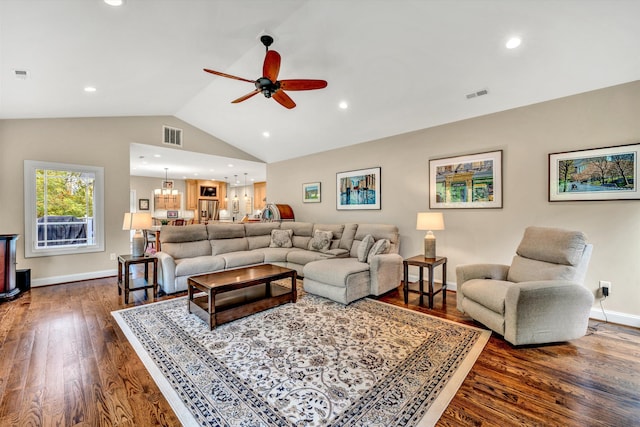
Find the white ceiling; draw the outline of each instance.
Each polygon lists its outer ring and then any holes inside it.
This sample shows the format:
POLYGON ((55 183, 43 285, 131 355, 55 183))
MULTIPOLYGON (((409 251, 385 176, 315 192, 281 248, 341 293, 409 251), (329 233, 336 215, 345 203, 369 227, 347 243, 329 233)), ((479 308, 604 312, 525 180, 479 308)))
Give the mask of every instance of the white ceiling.
POLYGON ((179 0, 126 0, 123 7, 111 7, 98 0, 0 0, 0 118, 173 115, 269 163, 640 79, 640 1, 636 0, 527 0, 179 0), (201 71, 205 67, 250 79, 260 78, 264 51, 258 37, 267 32, 276 38, 272 48, 282 55, 280 78, 311 78, 328 80, 327 89, 289 94, 299 106, 290 111, 259 95, 237 105, 229 102, 253 90, 251 83, 222 78, 201 71), (524 40, 518 49, 508 50, 503 45, 514 34, 524 40), (487 88, 489 95, 468 100, 466 94, 487 88), (14 78, 15 69, 30 71, 26 81, 14 78), (84 93, 86 84, 96 86, 96 93, 84 93), (337 107, 343 99, 350 104, 346 111, 337 107), (270 131, 268 140, 261 134, 270 131))

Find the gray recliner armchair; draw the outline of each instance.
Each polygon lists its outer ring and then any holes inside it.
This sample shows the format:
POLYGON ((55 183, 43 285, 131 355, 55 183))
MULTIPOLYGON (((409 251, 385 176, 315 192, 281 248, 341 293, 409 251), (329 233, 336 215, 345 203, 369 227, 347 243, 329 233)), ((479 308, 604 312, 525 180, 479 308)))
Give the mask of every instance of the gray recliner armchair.
POLYGON ((595 297, 583 284, 593 245, 587 243, 583 232, 543 227, 528 227, 513 259, 511 266, 494 264, 461 265, 456 267, 457 283, 457 308, 504 337, 504 339, 514 345, 538 344, 571 340, 584 336, 587 330, 590 311, 595 297))

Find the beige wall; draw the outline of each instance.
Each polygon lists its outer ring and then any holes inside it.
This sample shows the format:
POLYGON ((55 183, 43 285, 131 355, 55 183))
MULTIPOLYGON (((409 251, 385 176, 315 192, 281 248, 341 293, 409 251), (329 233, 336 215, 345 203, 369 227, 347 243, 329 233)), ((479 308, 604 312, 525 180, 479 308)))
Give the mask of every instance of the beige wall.
MULTIPOLYGON (((451 281, 455 281, 455 266, 462 263, 492 262, 509 263, 527 225, 557 226, 584 231, 595 246, 585 286, 596 291, 599 279, 613 282, 611 296, 603 303, 610 320, 640 325, 640 201, 573 202, 551 203, 547 201, 548 171, 548 153, 640 142, 640 81, 627 84, 375 141, 273 164, 267 165, 268 197, 269 202, 291 204, 297 220, 334 223, 355 222, 391 223, 399 226, 401 234, 401 254, 406 257, 421 253, 424 232, 415 230, 417 212, 428 210, 428 160, 433 159, 503 149, 504 209, 444 210, 446 231, 436 231, 438 254, 449 257, 448 273, 451 281), (338 172, 381 166, 382 209, 378 211, 336 211, 336 173, 338 172), (322 185, 322 202, 318 204, 301 203, 302 183, 320 181, 322 185)), ((591 315, 601 315, 596 304, 591 315)))
POLYGON ((155 117, 93 118, 12 120, 0 120, 0 180, 0 233, 15 233, 24 235, 23 160, 36 160, 78 164, 104 167, 105 175, 105 252, 76 255, 34 258, 24 259, 24 239, 18 240, 18 269, 30 268, 34 285, 81 279, 114 273, 117 264, 109 258, 109 253, 129 253, 128 234, 122 230, 123 213, 129 210, 129 146, 132 142, 167 147, 161 143, 162 125, 166 125, 183 128, 184 150, 254 161, 260 160, 173 117, 162 116, 155 117))

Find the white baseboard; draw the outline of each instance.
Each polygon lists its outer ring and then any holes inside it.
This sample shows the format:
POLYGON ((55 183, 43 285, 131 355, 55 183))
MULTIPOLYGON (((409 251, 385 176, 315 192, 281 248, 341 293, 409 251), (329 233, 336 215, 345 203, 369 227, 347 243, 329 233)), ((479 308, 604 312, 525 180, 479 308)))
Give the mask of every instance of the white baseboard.
POLYGON ((607 321, 612 323, 638 328, 640 328, 640 316, 619 312, 609 310, 605 309, 604 311, 606 314, 606 320, 601 307, 592 307, 591 311, 590 318, 603 321, 607 321))
POLYGON ((78 281, 94 279, 108 277, 117 275, 117 268, 112 270, 107 270, 83 273, 60 276, 56 276, 36 279, 32 279, 31 283, 31 287, 38 287, 78 281))

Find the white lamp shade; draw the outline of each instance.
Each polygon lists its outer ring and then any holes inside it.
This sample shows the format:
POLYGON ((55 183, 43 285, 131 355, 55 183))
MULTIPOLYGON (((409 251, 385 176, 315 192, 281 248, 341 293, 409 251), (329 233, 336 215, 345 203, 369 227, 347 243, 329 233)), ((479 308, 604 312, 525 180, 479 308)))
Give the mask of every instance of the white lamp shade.
POLYGON ((416 230, 427 230, 431 231, 436 230, 445 230, 443 215, 441 212, 419 212, 417 215, 417 221, 416 230))
POLYGON ((147 229, 151 228, 153 223, 152 218, 150 213, 125 213, 124 216, 123 226, 123 230, 138 230, 147 229))

